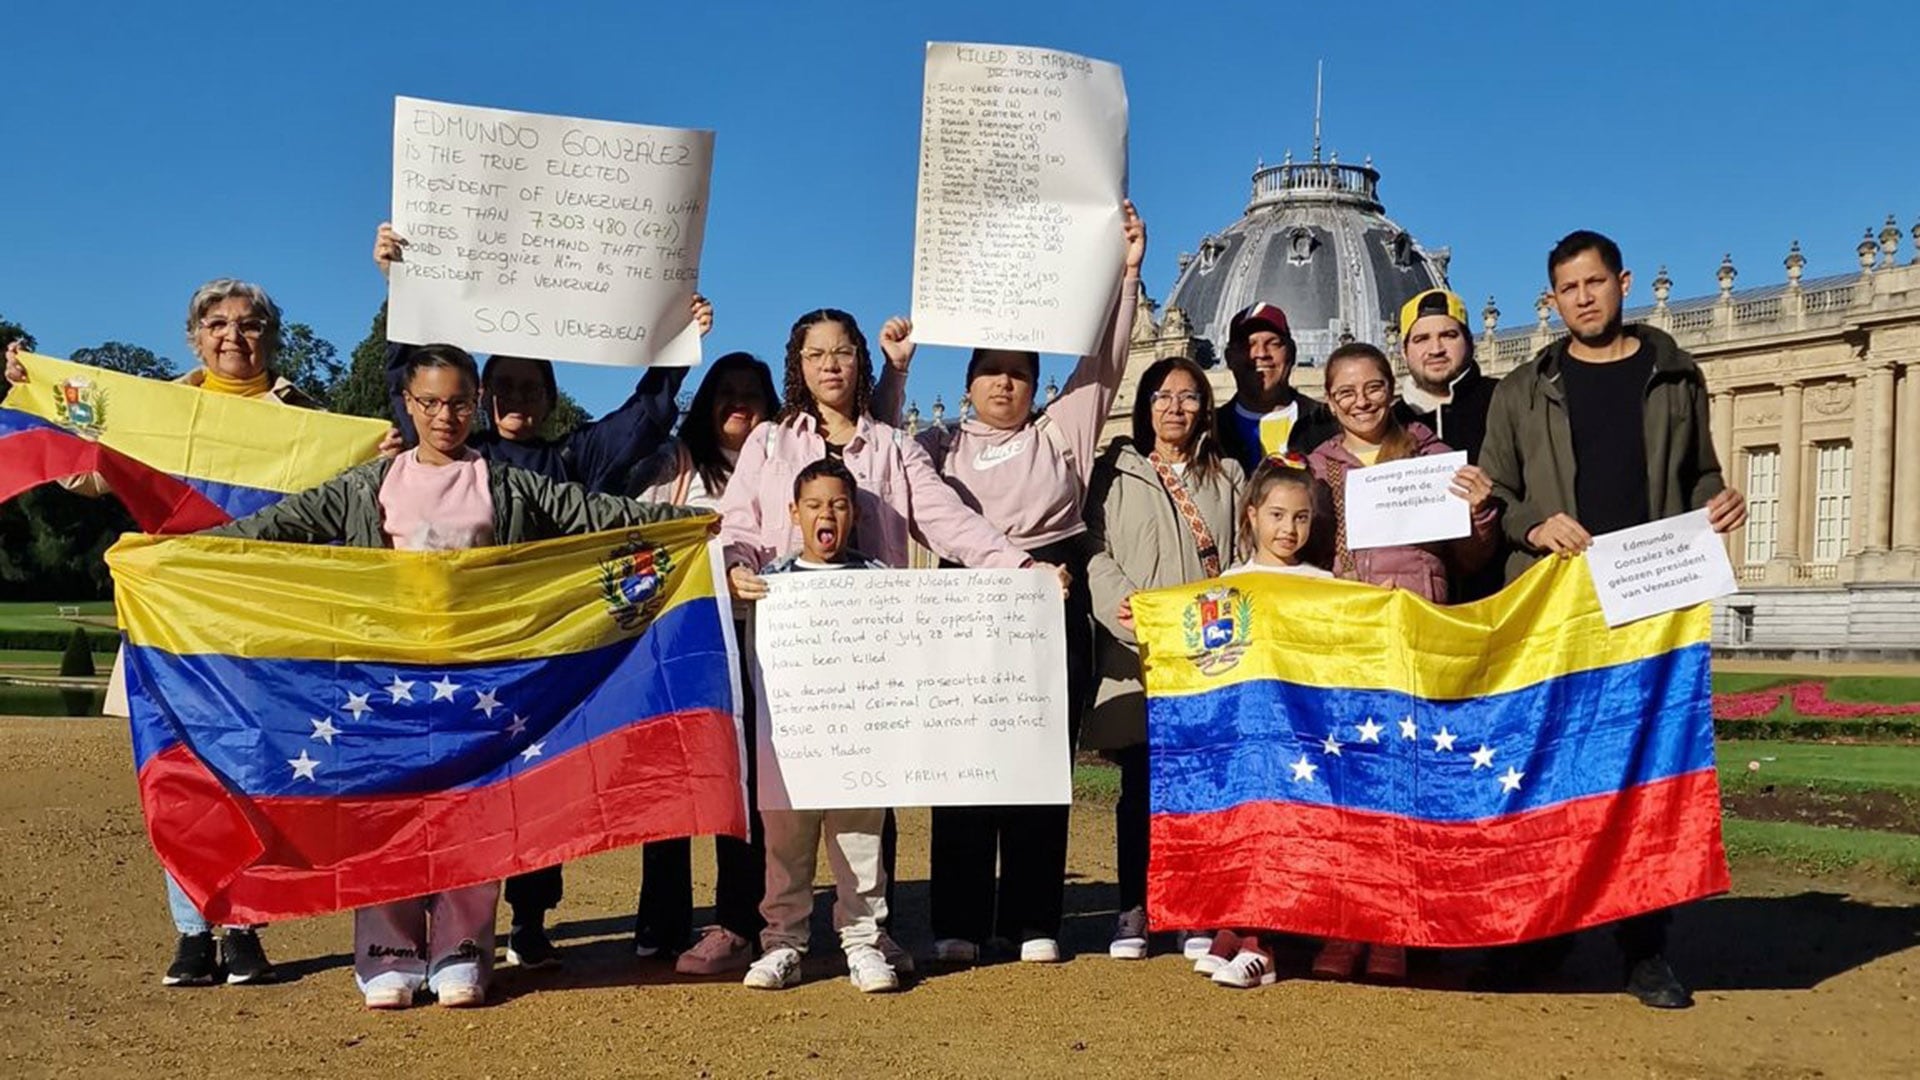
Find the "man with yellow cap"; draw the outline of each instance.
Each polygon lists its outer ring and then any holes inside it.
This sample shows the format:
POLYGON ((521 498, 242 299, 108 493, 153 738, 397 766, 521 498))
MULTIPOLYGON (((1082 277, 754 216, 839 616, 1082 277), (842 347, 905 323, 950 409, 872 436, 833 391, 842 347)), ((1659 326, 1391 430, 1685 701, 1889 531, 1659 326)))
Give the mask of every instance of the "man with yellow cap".
POLYGON ((1408 374, 1402 380, 1395 408, 1402 423, 1419 422, 1450 447, 1467 452, 1470 463, 1477 463, 1486 428, 1486 419, 1497 380, 1483 374, 1474 358, 1474 340, 1468 327, 1466 308, 1458 294, 1435 287, 1413 296, 1400 310, 1399 325, 1408 374))

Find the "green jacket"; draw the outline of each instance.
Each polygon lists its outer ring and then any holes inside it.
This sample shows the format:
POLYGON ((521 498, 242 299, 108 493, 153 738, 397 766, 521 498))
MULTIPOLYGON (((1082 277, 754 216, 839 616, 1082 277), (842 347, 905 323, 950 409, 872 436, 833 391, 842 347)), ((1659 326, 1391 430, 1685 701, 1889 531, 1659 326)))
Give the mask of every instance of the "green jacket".
MULTIPOLYGON (((494 544, 507 545, 694 516, 707 511, 590 493, 578 484, 551 481, 539 475, 497 461, 487 464, 494 515, 494 544)), ((392 460, 384 458, 353 468, 322 485, 290 495, 274 505, 239 520, 206 531, 210 535, 300 543, 339 543, 356 547, 388 547, 378 495, 392 460)))
MULTIPOLYGON (((1569 342, 1564 336, 1499 382, 1489 407, 1486 434, 1478 462, 1506 507, 1501 523, 1511 546, 1505 575, 1509 583, 1544 553, 1525 544, 1530 530, 1561 511, 1579 520, 1575 496, 1576 464, 1560 370, 1569 342)), ((1697 510, 1726 487, 1711 439, 1706 383, 1695 361, 1667 333, 1635 324, 1624 331, 1655 351, 1652 371, 1646 390, 1644 414, 1649 521, 1697 510)))

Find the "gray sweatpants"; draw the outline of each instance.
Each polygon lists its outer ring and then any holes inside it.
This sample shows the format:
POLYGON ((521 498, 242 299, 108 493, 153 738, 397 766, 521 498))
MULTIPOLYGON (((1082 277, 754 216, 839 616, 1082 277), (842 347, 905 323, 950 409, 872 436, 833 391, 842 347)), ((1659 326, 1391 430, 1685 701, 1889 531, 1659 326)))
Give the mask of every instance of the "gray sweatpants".
POLYGON ((357 909, 354 913, 354 966, 356 982, 363 993, 371 989, 406 988, 417 992, 423 986, 438 994, 444 985, 462 984, 486 987, 494 959, 496 911, 500 883, 490 882, 440 893, 357 909))

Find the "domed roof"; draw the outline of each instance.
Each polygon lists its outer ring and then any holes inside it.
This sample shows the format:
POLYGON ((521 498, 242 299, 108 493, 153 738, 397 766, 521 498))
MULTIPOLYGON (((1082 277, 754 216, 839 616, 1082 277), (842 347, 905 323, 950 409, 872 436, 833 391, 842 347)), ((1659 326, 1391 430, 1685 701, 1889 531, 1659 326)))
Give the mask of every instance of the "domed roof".
POLYGON ((1301 364, 1318 365, 1345 338, 1386 346, 1401 305, 1422 290, 1446 284, 1447 250, 1425 251, 1408 232, 1386 217, 1377 194, 1379 175, 1369 161, 1361 166, 1341 165, 1336 154, 1323 163, 1316 152, 1313 161, 1262 167, 1254 172, 1252 198, 1240 220, 1201 240, 1197 254, 1181 254, 1179 276, 1166 305, 1183 313, 1194 337, 1208 341, 1215 357, 1223 355, 1232 314, 1259 300, 1279 305, 1287 313, 1301 364))

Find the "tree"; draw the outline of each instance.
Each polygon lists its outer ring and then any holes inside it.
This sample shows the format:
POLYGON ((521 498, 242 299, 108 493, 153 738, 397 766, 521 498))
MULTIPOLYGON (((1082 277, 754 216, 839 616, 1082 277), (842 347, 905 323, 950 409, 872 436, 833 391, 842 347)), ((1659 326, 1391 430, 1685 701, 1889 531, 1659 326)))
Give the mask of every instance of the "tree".
POLYGON ((542 438, 558 439, 592 419, 591 415, 562 389, 558 394, 555 407, 537 432, 542 438))
POLYGON ((65 649, 58 673, 64 677, 93 677, 96 673, 93 657, 91 641, 83 627, 75 626, 65 649))
POLYGON ((109 341, 98 346, 75 350, 71 357, 73 362, 138 376, 165 380, 175 378, 177 372, 171 360, 158 356, 146 348, 117 341, 109 341))
POLYGON ((342 377, 343 371, 333 344, 317 335, 309 325, 302 323, 282 324, 274 368, 276 374, 287 379, 315 401, 327 401, 333 387, 342 377))
POLYGON ((31 350, 37 348, 37 343, 33 336, 22 326, 6 319, 4 315, 0 315, 0 349, 15 339, 21 340, 26 349, 31 350))
POLYGON ((345 373, 334 382, 327 398, 330 409, 335 412, 377 418, 386 418, 391 416, 385 379, 387 305, 383 302, 373 320, 368 334, 353 350, 345 373))

